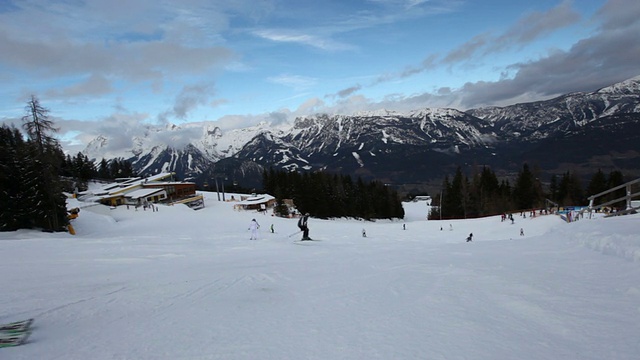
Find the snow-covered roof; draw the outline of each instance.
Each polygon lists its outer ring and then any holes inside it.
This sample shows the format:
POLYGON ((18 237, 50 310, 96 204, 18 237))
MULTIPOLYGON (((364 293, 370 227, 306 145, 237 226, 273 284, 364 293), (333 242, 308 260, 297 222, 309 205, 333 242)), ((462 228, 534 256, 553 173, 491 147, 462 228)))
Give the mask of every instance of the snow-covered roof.
POLYGON ((268 194, 261 194, 263 195, 258 195, 250 197, 244 200, 240 201, 235 204, 239 205, 254 205, 259 204, 266 203, 271 200, 275 199, 275 197, 268 194))
POLYGON ((193 182, 160 182, 156 181, 152 183, 144 183, 147 185, 165 185, 182 184, 188 184, 195 185, 195 183, 193 182))
POLYGON ((144 178, 134 178, 128 179, 123 182, 117 182, 106 184, 97 189, 92 190, 93 193, 97 195, 112 195, 128 193, 145 184, 156 183, 161 180, 171 177, 174 173, 162 173, 154 175, 144 178))
POLYGON ((141 189, 137 189, 132 191, 125 194, 125 197, 133 199, 145 198, 146 197, 151 196, 158 193, 164 192, 164 189, 154 188, 143 188, 141 189))

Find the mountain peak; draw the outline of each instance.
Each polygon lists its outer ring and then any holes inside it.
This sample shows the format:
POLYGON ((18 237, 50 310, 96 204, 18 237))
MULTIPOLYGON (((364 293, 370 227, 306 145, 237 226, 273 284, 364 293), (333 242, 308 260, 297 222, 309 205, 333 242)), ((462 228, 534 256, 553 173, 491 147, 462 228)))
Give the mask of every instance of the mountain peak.
POLYGON ((640 76, 636 76, 636 77, 608 86, 598 90, 594 93, 607 94, 630 95, 637 95, 640 90, 640 76))

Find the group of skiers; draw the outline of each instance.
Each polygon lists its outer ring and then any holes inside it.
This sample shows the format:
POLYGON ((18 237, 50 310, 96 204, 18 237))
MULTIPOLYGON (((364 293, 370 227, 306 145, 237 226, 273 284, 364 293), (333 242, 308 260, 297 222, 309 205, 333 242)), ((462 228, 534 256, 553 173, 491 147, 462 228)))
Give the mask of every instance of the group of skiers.
MULTIPOLYGON (((299 218, 297 226, 303 234, 300 241, 305 241, 312 240, 309 236, 309 230, 308 223, 309 213, 306 213, 299 218)), ((255 218, 251 220, 248 228, 251 232, 250 240, 258 240, 258 229, 261 227, 255 218)), ((473 237, 473 233, 470 233, 466 240, 467 242, 471 242, 473 237)), ((362 232, 362 237, 367 237, 366 231, 363 227, 362 232)), ((271 233, 274 233, 274 225, 272 224, 270 228, 271 233)), ((403 230, 407 230, 405 224, 403 224, 403 230)), ((524 235, 522 228, 521 230, 521 235, 524 235)), ((454 230, 450 224, 451 230, 454 230)))
MULTIPOLYGON (((301 216, 298 222, 298 227, 303 234, 301 241, 312 240, 309 236, 308 220, 310 213, 306 213, 302 216, 301 216)), ((250 240, 258 240, 258 229, 261 227, 255 218, 251 220, 248 228, 251 232, 250 240)), ((270 228, 271 233, 275 233, 273 223, 270 228)))
MULTIPOLYGON (((309 213, 306 213, 300 217, 297 226, 301 230, 297 233, 302 232, 302 237, 300 241, 312 240, 309 236, 309 229, 308 225, 309 213)), ((250 222, 248 230, 251 230, 251 235, 250 240, 258 240, 258 230, 260 226, 254 217, 250 222)), ((466 242, 472 242, 473 238, 473 233, 470 233, 468 237, 466 238, 466 242)), ((367 237, 366 230, 362 228, 362 237, 367 237)), ((270 228, 271 233, 275 233, 273 223, 270 228)), ((520 232, 520 236, 524 236, 524 231, 521 227, 520 232)), ((403 223, 403 230, 406 230, 406 227, 403 223)), ((452 226, 450 224, 450 230, 453 230, 452 226)))

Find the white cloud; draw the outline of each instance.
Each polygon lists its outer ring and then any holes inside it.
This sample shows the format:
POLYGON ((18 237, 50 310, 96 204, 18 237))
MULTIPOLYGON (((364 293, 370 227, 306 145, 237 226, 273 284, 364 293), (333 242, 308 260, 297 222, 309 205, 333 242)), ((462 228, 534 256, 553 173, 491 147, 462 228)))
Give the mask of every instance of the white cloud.
POLYGON ((317 84, 317 79, 310 77, 295 75, 282 74, 277 76, 267 78, 268 81, 272 83, 285 86, 290 87, 296 90, 303 90, 312 87, 317 84))
POLYGON ((354 47, 350 45, 332 40, 331 38, 317 35, 305 34, 297 30, 260 29, 253 32, 254 35, 275 42, 292 43, 309 46, 328 51, 341 51, 354 49, 354 47))

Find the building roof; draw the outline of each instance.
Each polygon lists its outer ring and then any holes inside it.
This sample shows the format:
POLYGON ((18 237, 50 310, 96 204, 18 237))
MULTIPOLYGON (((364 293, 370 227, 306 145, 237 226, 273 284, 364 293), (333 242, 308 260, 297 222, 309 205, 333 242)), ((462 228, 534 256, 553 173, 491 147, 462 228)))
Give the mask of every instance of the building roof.
POLYGON ((153 181, 155 182, 150 183, 152 182, 143 183, 143 185, 154 186, 158 186, 177 185, 191 185, 195 186, 195 183, 193 182, 165 182, 153 181))
POLYGON ((250 197, 244 200, 240 201, 235 204, 239 205, 257 205, 261 204, 266 203, 274 199, 275 199, 275 197, 267 194, 261 194, 263 195, 258 195, 250 197))
MULTIPOLYGON (((134 178, 118 179, 122 181, 105 184, 96 189, 84 193, 85 197, 84 201, 97 201, 104 199, 127 195, 128 196, 132 192, 140 188, 144 185, 154 183, 169 178, 175 174, 173 173, 162 173, 143 178, 138 177, 134 178)), ((152 190, 157 191, 157 188, 152 190)))
POLYGON ((125 197, 133 199, 147 198, 145 197, 151 196, 155 194, 164 192, 164 189, 156 188, 145 188, 141 189, 137 189, 129 192, 125 194, 125 197))

